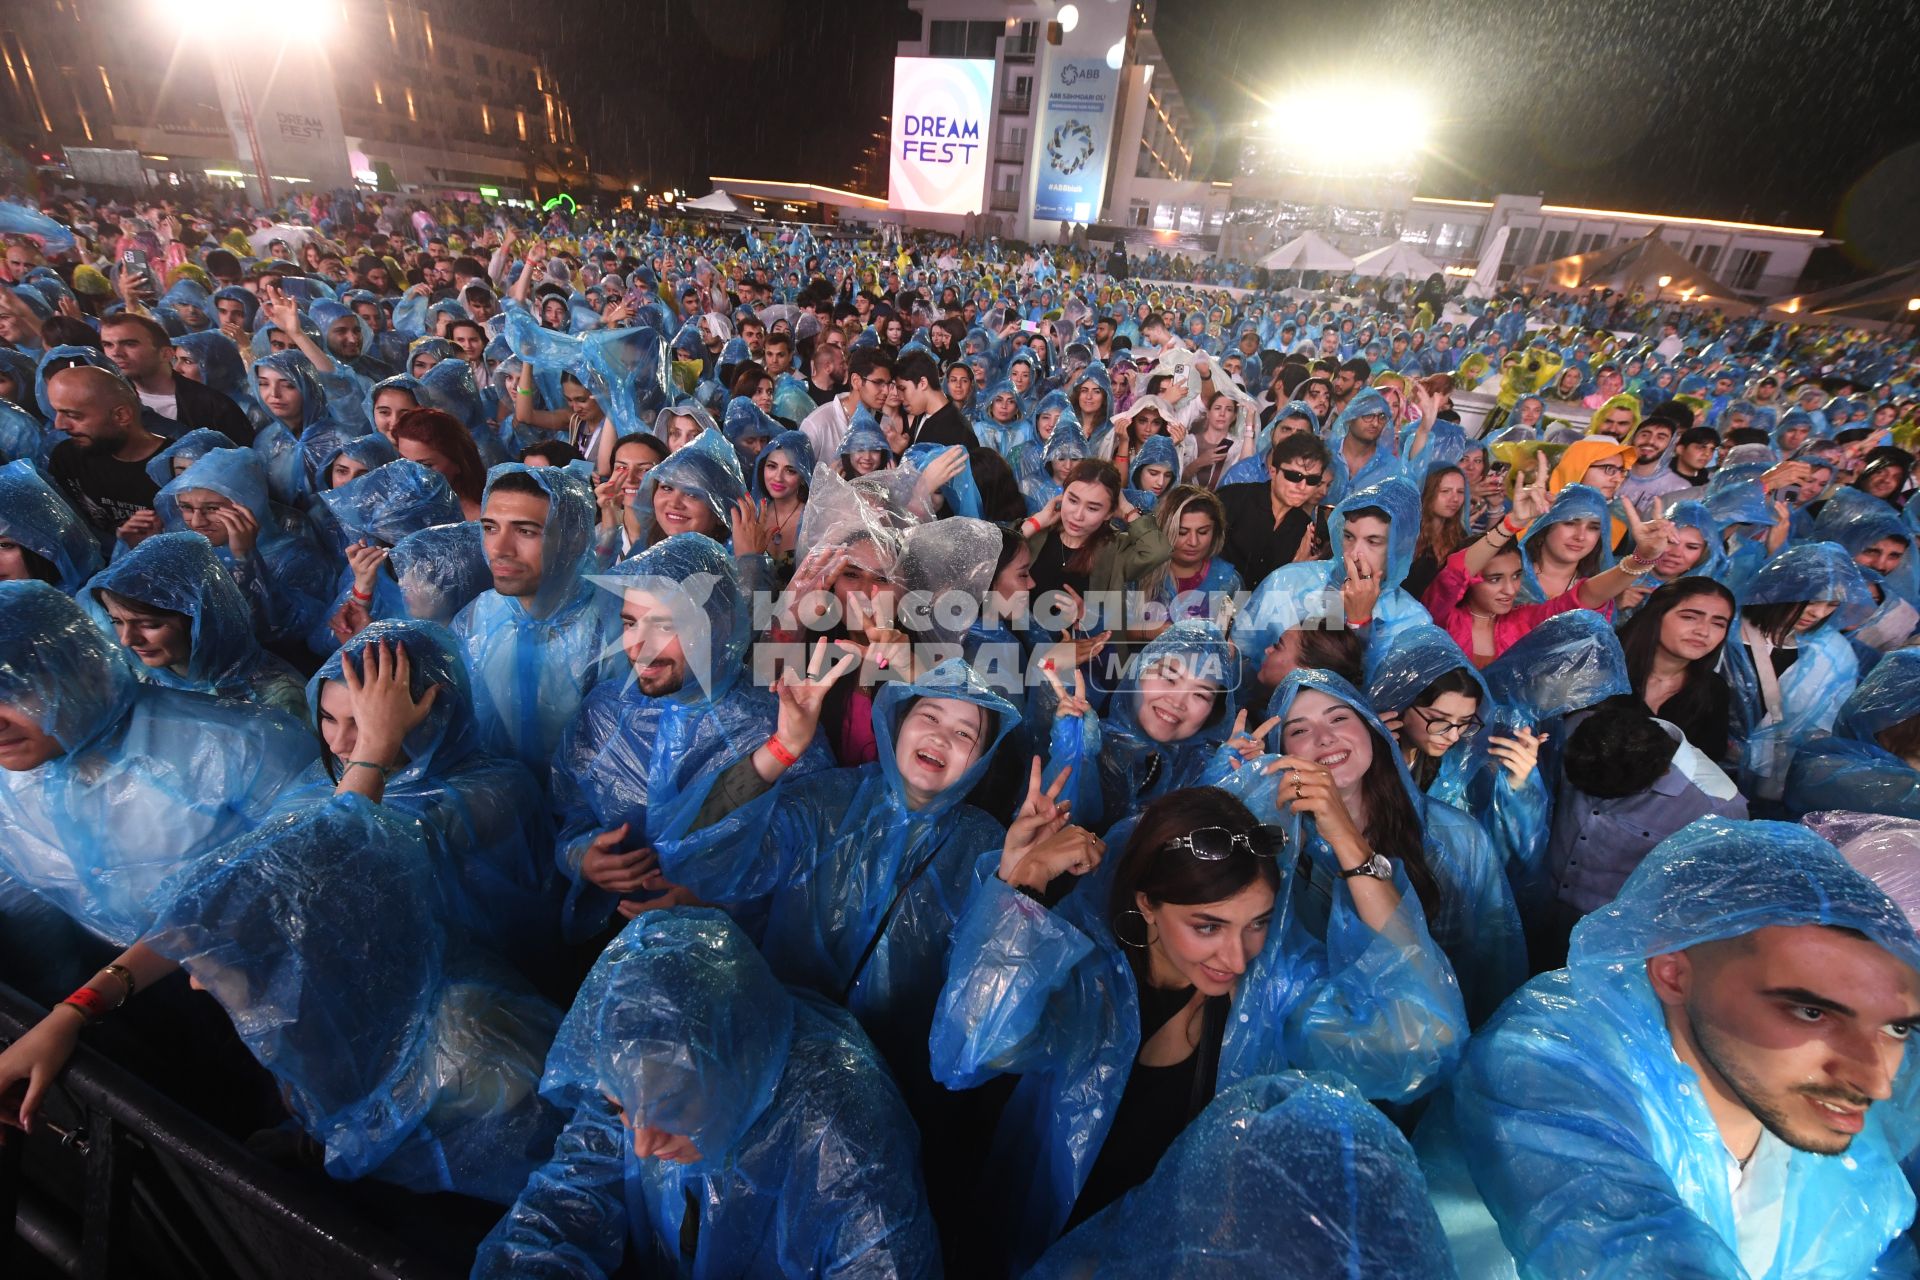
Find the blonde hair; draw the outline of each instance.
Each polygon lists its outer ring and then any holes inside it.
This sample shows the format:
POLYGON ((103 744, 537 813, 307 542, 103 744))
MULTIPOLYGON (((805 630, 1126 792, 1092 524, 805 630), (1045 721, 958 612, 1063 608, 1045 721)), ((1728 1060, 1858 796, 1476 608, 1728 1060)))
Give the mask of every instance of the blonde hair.
MULTIPOLYGON (((1226 521, 1224 505, 1214 491, 1194 485, 1182 484, 1167 491, 1155 505, 1154 519, 1170 543, 1177 529, 1180 519, 1198 508, 1213 520, 1214 528, 1211 544, 1207 553, 1209 559, 1219 556, 1224 546, 1226 521)), ((1172 566, 1170 559, 1150 570, 1140 580, 1139 589, 1143 597, 1157 600, 1171 586, 1172 566)))

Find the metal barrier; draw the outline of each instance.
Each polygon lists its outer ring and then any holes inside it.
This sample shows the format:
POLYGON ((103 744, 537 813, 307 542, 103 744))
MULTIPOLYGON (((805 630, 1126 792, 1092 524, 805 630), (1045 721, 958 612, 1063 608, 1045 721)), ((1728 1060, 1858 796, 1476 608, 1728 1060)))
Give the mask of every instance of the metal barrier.
MULTIPOLYGON (((0 1240, 0 1276, 15 1277, 54 1273, 90 1280, 113 1280, 136 1275, 145 1280, 255 1280, 341 1280, 426 1280, 457 1273, 443 1260, 423 1257, 293 1175, 266 1163, 149 1086, 82 1044, 57 1085, 48 1091, 32 1136, 10 1132, 0 1154, 0 1220, 14 1224, 0 1240)), ((46 1012, 10 987, 0 984, 0 1041, 11 1042, 46 1012)))

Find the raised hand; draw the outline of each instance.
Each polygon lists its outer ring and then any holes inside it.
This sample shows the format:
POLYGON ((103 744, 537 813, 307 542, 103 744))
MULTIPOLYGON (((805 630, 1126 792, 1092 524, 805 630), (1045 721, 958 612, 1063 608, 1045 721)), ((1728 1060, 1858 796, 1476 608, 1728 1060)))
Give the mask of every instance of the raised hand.
POLYGON ((750 497, 744 496, 736 501, 730 517, 732 550, 735 557, 765 552, 767 548, 767 537, 763 514, 750 497))
POLYGON ((1072 671, 1073 693, 1069 694, 1057 671, 1057 663, 1052 659, 1044 659, 1041 665, 1042 675, 1054 690, 1056 697, 1055 719, 1079 719, 1091 711, 1090 701, 1085 697, 1084 683, 1077 664, 1072 671))
POLYGON ((388 550, 361 540, 345 548, 345 555, 353 574, 352 590, 360 597, 370 597, 376 582, 379 569, 388 559, 388 550))
POLYGON ((1245 707, 1238 712, 1226 745, 1242 759, 1251 762, 1267 752, 1265 744, 1267 735, 1280 724, 1280 717, 1271 717, 1249 733, 1247 729, 1248 712, 1245 707))
POLYGON ((226 531, 228 548, 233 558, 243 559, 250 555, 255 546, 259 529, 258 523, 249 509, 230 502, 213 513, 213 517, 226 531))
POLYGON ((349 654, 342 657, 342 680, 348 690, 356 728, 355 756, 386 765, 396 759, 407 735, 425 721, 437 699, 441 686, 430 686, 417 701, 410 692, 410 659, 404 646, 382 640, 363 649, 357 664, 349 654))
POLYGON ((777 686, 778 709, 775 737, 789 755, 797 757, 810 745, 816 732, 824 700, 831 687, 842 677, 859 666, 863 656, 856 646, 841 645, 842 651, 830 667, 826 664, 830 651, 826 639, 816 642, 805 677, 789 669, 777 686))
POLYGON ((1382 584, 1379 576, 1365 558, 1354 550, 1349 550, 1345 555, 1346 579, 1341 589, 1346 618, 1350 620, 1371 619, 1380 597, 1382 584))

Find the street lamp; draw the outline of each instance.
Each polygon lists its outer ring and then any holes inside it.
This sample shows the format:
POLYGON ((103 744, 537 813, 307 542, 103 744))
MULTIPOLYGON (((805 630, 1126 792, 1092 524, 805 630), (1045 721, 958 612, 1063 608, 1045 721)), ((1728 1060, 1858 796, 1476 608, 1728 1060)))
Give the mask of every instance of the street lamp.
POLYGON ((1664 289, 1670 285, 1672 281, 1671 275, 1663 275, 1657 278, 1656 306, 1662 301, 1662 296, 1664 289))

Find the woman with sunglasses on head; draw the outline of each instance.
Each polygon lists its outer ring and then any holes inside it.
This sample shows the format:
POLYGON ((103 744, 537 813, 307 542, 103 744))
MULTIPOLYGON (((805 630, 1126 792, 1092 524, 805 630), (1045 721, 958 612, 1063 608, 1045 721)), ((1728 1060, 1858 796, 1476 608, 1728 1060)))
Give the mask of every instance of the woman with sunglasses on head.
POLYGON ((1294 856, 1275 825, 1284 809, 1321 804, 1328 792, 1317 782, 1297 801, 1290 771, 1271 775, 1272 759, 1224 773, 1221 786, 1171 791, 1112 834, 1119 857, 1096 867, 1075 864, 1075 846, 1041 834, 1065 821, 1036 779, 993 873, 983 874, 958 923, 932 1035, 933 1070, 949 1088, 970 1087, 1002 1073, 1020 1077, 997 1135, 986 1191, 1008 1223, 1013 1271, 1024 1269, 1058 1235, 1145 1179, 1169 1145, 1220 1089, 1250 1076, 1294 1067, 1339 1072, 1375 1100, 1410 1101, 1449 1073, 1467 1034, 1457 992, 1401 869, 1378 858, 1349 825, 1338 834, 1340 871, 1317 929, 1305 922, 1288 868, 1294 856), (1055 901, 1051 888, 1076 872, 1069 891, 1055 901))

